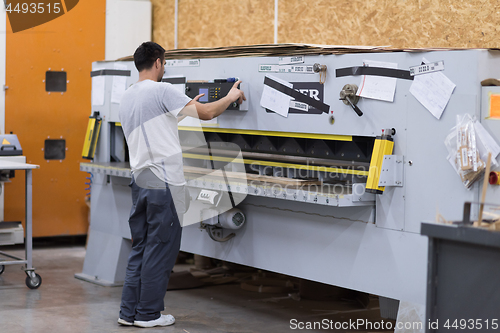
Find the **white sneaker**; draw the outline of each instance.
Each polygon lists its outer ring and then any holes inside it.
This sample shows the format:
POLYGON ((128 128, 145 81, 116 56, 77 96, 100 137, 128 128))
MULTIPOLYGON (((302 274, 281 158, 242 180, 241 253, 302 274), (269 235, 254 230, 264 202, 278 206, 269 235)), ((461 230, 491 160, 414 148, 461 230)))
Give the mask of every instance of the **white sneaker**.
POLYGON ((129 322, 121 318, 119 318, 117 322, 118 322, 118 324, 126 326, 131 326, 135 324, 133 322, 129 322))
POLYGON ((175 323, 175 318, 171 315, 164 315, 162 314, 158 319, 147 321, 134 321, 134 325, 140 327, 146 328, 158 326, 167 326, 171 325, 175 323))

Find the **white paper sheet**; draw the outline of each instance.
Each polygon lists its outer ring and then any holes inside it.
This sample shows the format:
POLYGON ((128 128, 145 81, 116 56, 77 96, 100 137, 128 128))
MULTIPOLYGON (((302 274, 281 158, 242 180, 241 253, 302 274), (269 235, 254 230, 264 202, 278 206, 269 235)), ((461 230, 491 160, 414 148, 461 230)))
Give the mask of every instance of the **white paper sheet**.
MULTIPOLYGON (((456 85, 441 72, 436 72, 432 73, 424 74, 414 76, 413 82, 410 88, 410 93, 426 108, 438 119, 440 119, 451 97, 456 85)), ((429 62, 423 57, 424 64, 429 62)))
MULTIPOLYGON (((362 97, 392 102, 394 101, 394 96, 396 87, 397 79, 393 78, 377 76, 363 75, 360 82, 359 89, 356 95, 362 97)), ((383 62, 367 60, 363 60, 363 66, 374 67, 390 68, 397 69, 399 64, 395 63, 383 62)))
POLYGON ((96 76, 92 77, 92 105, 96 106, 100 106, 104 105, 105 93, 105 77, 101 75, 102 76, 96 76))
MULTIPOLYGON (((127 77, 125 76, 113 76, 112 90, 111 95, 111 103, 115 103, 118 104, 120 103, 124 93, 126 89, 126 83, 127 77)), ((127 66, 123 64, 117 63, 114 64, 114 69, 121 70, 127 70, 127 66)))
MULTIPOLYGON (((260 105, 279 114, 284 117, 287 117, 290 105, 291 97, 267 85, 264 85, 263 93, 261 98, 260 105)), ((271 75, 265 75, 269 78, 293 89, 293 84, 283 80, 271 75)))

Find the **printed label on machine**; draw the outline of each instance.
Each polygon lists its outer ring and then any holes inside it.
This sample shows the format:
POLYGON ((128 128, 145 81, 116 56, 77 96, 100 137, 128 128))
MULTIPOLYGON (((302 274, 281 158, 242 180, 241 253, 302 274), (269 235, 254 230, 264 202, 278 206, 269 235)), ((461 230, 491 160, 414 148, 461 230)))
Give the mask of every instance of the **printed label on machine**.
POLYGON ((305 61, 305 56, 288 56, 286 57, 279 57, 278 61, 279 65, 295 64, 300 63, 304 63, 305 61))
POLYGON ((165 68, 166 67, 199 67, 200 65, 200 60, 198 59, 188 59, 184 60, 166 60, 165 68))
MULTIPOLYGON (((309 108, 308 104, 300 102, 294 101, 290 101, 290 109, 294 109, 305 112, 308 112, 308 108, 309 108)), ((289 113, 291 112, 289 109, 289 113)))
POLYGON ((444 61, 439 61, 437 62, 424 64, 419 66, 413 66, 409 68, 410 70, 410 76, 412 76, 440 71, 444 70, 444 61))
POLYGON ((308 74, 314 74, 313 65, 278 65, 266 64, 262 64, 260 65, 259 66, 259 72, 282 73, 308 74))
POLYGON ((279 66, 279 72, 282 73, 291 73, 310 74, 314 74, 313 66, 311 65, 288 65, 286 66, 279 66))
POLYGON ((202 190, 201 190, 196 200, 208 202, 213 205, 215 204, 215 202, 216 198, 219 193, 218 192, 204 189, 202 190))
POLYGON ((279 72, 279 65, 264 64, 260 64, 262 65, 259 65, 259 72, 273 72, 271 73, 279 72))

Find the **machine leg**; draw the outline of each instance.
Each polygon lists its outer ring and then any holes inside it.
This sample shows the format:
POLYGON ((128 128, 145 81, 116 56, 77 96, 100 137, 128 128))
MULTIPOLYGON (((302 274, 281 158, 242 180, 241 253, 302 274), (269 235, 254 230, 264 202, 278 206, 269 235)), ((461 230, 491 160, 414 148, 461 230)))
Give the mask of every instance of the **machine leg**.
POLYGON ((32 263, 32 202, 32 170, 28 169, 26 171, 26 203, 25 207, 26 211, 26 217, 25 240, 26 264, 25 271, 27 275, 26 284, 30 289, 34 289, 38 288, 41 284, 42 280, 40 276, 34 272, 34 269, 32 263))

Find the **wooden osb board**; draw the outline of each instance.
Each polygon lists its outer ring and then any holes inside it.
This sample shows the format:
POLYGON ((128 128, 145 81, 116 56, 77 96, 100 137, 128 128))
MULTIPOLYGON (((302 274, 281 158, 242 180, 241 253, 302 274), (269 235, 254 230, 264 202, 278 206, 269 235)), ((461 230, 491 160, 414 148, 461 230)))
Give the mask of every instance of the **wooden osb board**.
MULTIPOLYGON (((274 0, 206 0, 202 1, 190 0, 179 0, 178 9, 178 48, 227 46, 270 43, 274 42, 274 0)), ((153 6, 153 40, 161 45, 166 49, 174 49, 174 26, 175 0, 152 0, 153 6)))
POLYGON ((396 48, 456 47, 477 48, 494 48, 499 46, 497 28, 500 24, 500 3, 496 0, 470 0, 466 1, 446 0, 378 0, 374 1, 358 0, 279 0, 279 20, 278 43, 308 43, 342 45, 390 45, 396 48))
POLYGON ((175 0, 151 0, 153 8, 153 17, 152 21, 153 27, 153 40, 167 50, 174 49, 175 37, 175 0))
MULTIPOLYGON (((378 0, 374 1, 358 0, 279 0, 278 35, 278 43, 303 43, 337 45, 384 45, 396 48, 496 48, 500 46, 497 38, 497 28, 500 24, 500 3, 496 0, 470 0, 466 1, 446 0, 378 0)), ((274 43, 274 0, 206 0, 202 1, 190 0, 179 0, 179 17, 178 48, 213 47, 274 43)), ((153 4, 153 39, 167 49, 174 49, 174 32, 175 0, 151 0, 153 4)))

